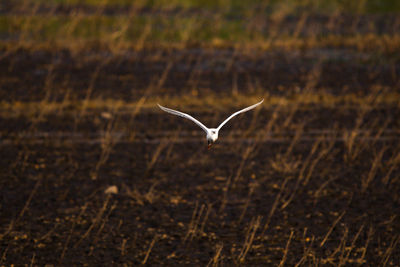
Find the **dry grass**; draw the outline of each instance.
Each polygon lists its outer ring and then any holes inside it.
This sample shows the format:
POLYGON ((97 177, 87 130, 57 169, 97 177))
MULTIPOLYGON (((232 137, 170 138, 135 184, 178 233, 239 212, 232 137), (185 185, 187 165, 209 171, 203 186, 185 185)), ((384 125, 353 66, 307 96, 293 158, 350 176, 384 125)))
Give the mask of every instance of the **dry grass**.
MULTIPOLYGON (((292 115, 299 110, 310 109, 310 106, 316 104, 326 107, 339 107, 341 106, 345 108, 362 106, 360 117, 374 106, 385 105, 397 105, 400 98, 400 94, 395 92, 391 92, 380 94, 375 100, 373 105, 368 104, 369 95, 362 96, 351 93, 343 95, 335 95, 327 93, 320 93, 316 92, 305 95, 302 93, 291 94, 290 98, 284 96, 268 95, 250 95, 236 94, 228 97, 221 97, 217 94, 212 93, 200 98, 191 94, 176 96, 150 96, 144 99, 140 99, 135 102, 127 102, 123 100, 109 99, 92 99, 81 101, 71 101, 66 98, 61 102, 57 102, 44 100, 40 102, 23 102, 19 101, 9 102, 1 101, 1 115, 9 117, 14 117, 25 116, 34 118, 39 121, 43 116, 57 113, 61 114, 78 112, 84 116, 87 110, 97 111, 106 110, 112 110, 118 106, 120 113, 137 113, 139 108, 149 110, 157 109, 157 103, 167 103, 170 107, 184 109, 188 112, 199 111, 203 111, 210 106, 217 111, 223 107, 227 109, 233 109, 242 106, 250 105, 264 97, 264 101, 263 106, 268 107, 281 106, 290 108, 294 105, 298 106, 290 111, 292 115)), ((357 137, 357 131, 360 129, 355 128, 353 132, 347 133, 345 137, 350 155, 354 153, 352 140, 357 137)), ((357 120, 362 122, 362 116, 357 120)), ((289 117, 286 119, 288 124, 289 117)))

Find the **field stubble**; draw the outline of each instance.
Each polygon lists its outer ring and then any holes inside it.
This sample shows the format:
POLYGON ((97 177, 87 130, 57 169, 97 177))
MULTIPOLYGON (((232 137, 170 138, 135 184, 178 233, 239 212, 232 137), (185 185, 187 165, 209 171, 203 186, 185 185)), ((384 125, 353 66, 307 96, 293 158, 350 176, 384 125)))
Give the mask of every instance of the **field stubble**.
POLYGON ((84 263, 91 265, 108 263, 134 265, 143 264, 244 265, 335 266, 364 265, 395 266, 399 264, 400 220, 400 148, 399 63, 395 60, 378 60, 374 55, 350 49, 262 50, 239 50, 235 48, 210 48, 198 47, 127 50, 117 53, 101 48, 90 52, 48 47, 22 48, 1 52, 0 167, 1 205, 0 264, 65 265, 84 263), (189 112, 209 126, 217 125, 234 110, 255 102, 265 97, 264 106, 233 119, 221 132, 219 141, 207 152, 204 133, 194 123, 160 112, 155 103, 189 112))

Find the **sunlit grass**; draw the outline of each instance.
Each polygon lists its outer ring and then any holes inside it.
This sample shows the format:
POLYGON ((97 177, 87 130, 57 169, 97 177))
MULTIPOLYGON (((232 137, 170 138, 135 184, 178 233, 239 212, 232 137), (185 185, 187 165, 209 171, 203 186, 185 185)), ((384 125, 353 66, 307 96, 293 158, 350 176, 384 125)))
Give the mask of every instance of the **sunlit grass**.
POLYGON ((24 3, 54 5, 58 4, 67 5, 89 5, 93 6, 110 5, 131 6, 168 9, 173 8, 200 8, 221 11, 240 13, 245 13, 257 9, 260 11, 276 11, 280 9, 292 10, 305 9, 316 12, 323 12, 327 13, 332 12, 368 13, 396 12, 400 11, 400 2, 395 0, 365 0, 361 1, 343 0, 322 1, 316 0, 285 0, 281 1, 277 0, 264 1, 250 0, 252 1, 229 0, 193 0, 189 1, 181 0, 172 0, 168 1, 164 0, 143 0, 139 1, 121 0, 57 0, 53 1, 41 0, 37 1, 29 0, 25 0, 24 3))
POLYGON ((122 39, 126 41, 134 41, 140 38, 146 29, 146 25, 150 25, 151 32, 147 39, 153 41, 176 42, 184 41, 188 38, 197 41, 208 41, 214 38, 219 38, 232 41, 244 38, 243 40, 248 40, 249 38, 242 23, 234 21, 221 21, 215 25, 211 20, 195 18, 183 17, 156 17, 134 16, 130 17, 118 16, 102 16, 94 15, 79 17, 57 16, 44 17, 37 15, 32 16, 4 16, 0 17, 0 34, 7 36, 23 37, 27 40, 43 41, 50 40, 67 40, 72 41, 75 39, 102 39, 107 40, 112 39, 112 35, 118 33, 124 24, 128 24, 126 30, 122 35, 122 39), (189 37, 186 33, 189 27, 190 28, 189 37))
POLYGON ((3 45, 9 41, 16 42, 21 44, 28 43, 45 44, 46 42, 57 43, 65 47, 75 45, 79 42, 95 41, 109 45, 134 46, 140 43, 162 46, 164 45, 181 46, 196 44, 204 46, 238 46, 254 48, 270 49, 274 48, 297 49, 327 47, 346 47, 361 51, 368 51, 375 53, 394 55, 400 51, 400 35, 396 34, 392 35, 375 33, 346 35, 331 33, 318 34, 307 36, 298 36, 287 33, 283 33, 276 36, 262 28, 253 27, 250 22, 233 20, 216 19, 212 20, 196 17, 176 17, 116 16, 102 16, 94 15, 78 17, 58 16, 43 17, 38 16, 0 16, 0 35, 7 37, 2 41, 3 45))
MULTIPOLYGON (((171 46, 194 44, 218 47, 225 46, 260 47, 264 49, 279 47, 290 49, 299 49, 321 47, 343 47, 354 48, 358 50, 392 54, 400 50, 400 43, 398 34, 380 32, 379 26, 371 22, 367 32, 359 33, 355 27, 352 31, 338 32, 329 29, 335 25, 335 17, 343 13, 355 17, 363 14, 400 12, 400 2, 368 0, 358 2, 345 0, 326 1, 306 0, 296 1, 292 0, 278 1, 253 1, 223 0, 215 1, 203 0, 185 1, 181 0, 165 1, 133 1, 122 0, 112 1, 108 0, 100 1, 89 0, 81 1, 72 0, 40 1, 23 0, 20 5, 15 5, 0 16, 0 35, 3 42, 26 44, 61 43, 65 46, 75 45, 79 42, 89 42, 94 41, 107 44, 122 46, 164 45, 171 46), (330 26, 317 20, 311 25, 304 25, 307 16, 322 15, 332 21, 330 26), (71 8, 69 13, 58 12, 55 7, 60 5, 71 8), (117 9, 116 13, 103 12, 107 8, 111 10, 117 9), (81 9, 82 5, 90 7, 90 11, 81 9), (41 10, 41 6, 48 7, 41 10), (306 32, 301 30, 308 28, 306 32)), ((357 18, 353 21, 357 24, 357 18)))
MULTIPOLYGON (((322 107, 358 107, 362 106, 365 109, 369 108, 370 95, 362 96, 352 93, 339 95, 335 95, 315 92, 316 93, 298 93, 290 96, 264 95, 260 94, 254 95, 245 95, 239 94, 226 97, 220 97, 216 94, 210 92, 207 96, 199 97, 189 94, 177 96, 154 97, 150 97, 143 103, 140 101, 128 101, 112 99, 93 99, 89 100, 83 106, 83 101, 73 101, 65 100, 62 102, 46 101, 38 102, 23 102, 19 101, 9 102, 4 101, 0 103, 0 114, 5 117, 31 116, 35 116, 39 113, 50 114, 60 112, 64 113, 80 111, 83 108, 91 110, 112 110, 117 106, 122 110, 135 110, 138 105, 144 108, 150 109, 155 108, 157 103, 165 103, 176 108, 180 107, 189 110, 207 110, 207 107, 211 107, 215 110, 222 109, 233 109, 239 106, 247 106, 264 98, 264 106, 269 107, 278 106, 287 107, 295 105, 300 106, 304 109, 311 108, 315 105, 322 107)), ((400 98, 400 94, 395 92, 378 94, 374 100, 374 105, 391 106, 396 107, 400 98)))

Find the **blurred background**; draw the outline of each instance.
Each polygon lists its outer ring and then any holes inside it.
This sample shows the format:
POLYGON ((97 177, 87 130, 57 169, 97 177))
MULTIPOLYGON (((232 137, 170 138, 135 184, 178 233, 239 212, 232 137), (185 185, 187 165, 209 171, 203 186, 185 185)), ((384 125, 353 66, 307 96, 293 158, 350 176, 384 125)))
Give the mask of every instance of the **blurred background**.
POLYGON ((62 266, 67 265, 122 265, 279 266, 398 266, 400 262, 400 39, 400 1, 392 0, 331 1, 309 0, 256 1, 220 0, 169 1, 87 0, 20 0, 0 2, 0 265, 62 266), (258 108, 233 119, 221 131, 217 143, 208 152, 204 132, 191 122, 162 112, 156 104, 190 113, 209 127, 215 127, 234 111, 262 100, 265 102, 258 108))
POLYGON ((272 94, 290 92, 295 88, 311 87, 333 93, 341 92, 347 88, 349 80, 358 80, 352 87, 353 92, 362 92, 376 86, 398 86, 396 63, 400 42, 398 33, 400 25, 398 15, 400 4, 395 0, 333 1, 227 1, 105 1, 41 1, 8 1, 1 4, 0 33, 3 64, 0 98, 8 101, 41 99, 50 93, 42 83, 51 82, 56 88, 49 97, 53 99, 63 99, 66 95, 79 99, 87 96, 85 91, 89 87, 90 97, 136 101, 143 96, 143 91, 152 88, 152 95, 162 96, 199 94, 240 93, 251 95, 267 93, 272 94), (8 57, 17 50, 29 57, 35 66, 25 64, 23 55, 9 62, 8 57), (23 72, 32 70, 36 72, 27 79, 20 79, 23 72), (373 60, 382 64, 364 64, 373 60), (382 73, 380 67, 392 69, 382 73), (89 77, 82 80, 81 74, 89 77), (215 81, 211 81, 213 77, 220 77, 215 81), (362 63, 355 67, 356 61, 362 63), (247 59, 237 60, 243 56, 247 59), (293 66, 302 63, 301 67, 293 66), (11 72, 17 70, 17 74, 11 72))
MULTIPOLYGON (((1 8, 1 35, 3 40, 33 42, 58 42, 66 44, 81 41, 97 41, 111 45, 124 44, 138 46, 142 43, 175 44, 199 43, 213 45, 227 45, 233 42, 256 44, 266 46, 270 45, 293 46, 301 40, 312 38, 327 42, 331 39, 336 39, 336 44, 331 40, 331 45, 343 43, 345 37, 361 38, 370 35, 375 36, 385 34, 390 36, 398 31, 395 15, 400 9, 399 1, 392 0, 372 0, 354 1, 344 0, 322 1, 306 0, 294 1, 290 0, 278 1, 250 1, 246 2, 233 0, 217 1, 185 1, 181 0, 163 1, 127 1, 123 0, 109 1, 86 0, 82 1, 65 0, 49 1, 42 0, 34 1, 4 1, 1 8)), ((311 41, 305 44, 311 45, 311 41)))

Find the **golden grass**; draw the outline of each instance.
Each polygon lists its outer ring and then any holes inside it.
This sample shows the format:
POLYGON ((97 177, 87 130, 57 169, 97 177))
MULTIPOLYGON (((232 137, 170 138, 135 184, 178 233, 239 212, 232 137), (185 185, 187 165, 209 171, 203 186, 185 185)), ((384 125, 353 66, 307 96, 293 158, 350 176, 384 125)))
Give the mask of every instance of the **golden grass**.
POLYGON ((42 102, 26 102, 18 101, 10 102, 4 101, 0 102, 0 112, 3 117, 19 117, 17 116, 35 117, 40 113, 42 116, 48 114, 60 114, 84 110, 114 110, 116 106, 120 112, 133 112, 139 106, 145 109, 158 109, 157 103, 174 108, 182 108, 187 111, 196 110, 207 110, 208 106, 216 110, 221 109, 233 109, 239 106, 247 106, 253 104, 263 98, 265 99, 263 105, 265 107, 299 105, 298 109, 307 109, 311 105, 317 105, 323 107, 350 107, 355 106, 367 109, 374 105, 390 105, 395 107, 399 106, 400 93, 395 92, 385 93, 376 96, 371 104, 371 95, 364 96, 352 93, 338 95, 334 95, 327 93, 312 92, 306 93, 295 93, 289 97, 285 96, 280 96, 265 94, 264 96, 261 92, 257 95, 245 95, 239 94, 222 97, 213 93, 200 97, 190 94, 179 96, 167 96, 161 97, 149 96, 145 101, 141 100, 129 102, 123 100, 109 99, 91 99, 79 101, 74 101, 66 100, 62 102, 40 101, 42 102), (82 105, 84 101, 86 105, 82 105))
MULTIPOLYGON (((235 41, 222 39, 216 36, 206 41, 186 37, 185 40, 170 40, 166 41, 160 40, 154 41, 146 37, 140 38, 134 42, 127 40, 116 40, 108 38, 92 39, 73 38, 69 40, 60 39, 48 40, 0 41, 0 49, 7 51, 13 51, 17 49, 28 49, 32 50, 43 49, 65 48, 74 53, 85 51, 89 51, 93 49, 104 48, 117 53, 121 53, 126 50, 159 49, 181 49, 197 47, 207 49, 238 49, 243 52, 257 50, 261 51, 286 50, 288 51, 321 48, 345 48, 354 50, 360 52, 368 52, 380 56, 392 56, 398 57, 398 51, 400 51, 400 34, 389 35, 387 34, 381 35, 373 33, 362 34, 343 36, 345 35, 329 34, 322 36, 299 37, 293 36, 264 37, 260 39, 255 40, 244 38, 235 41)), ((151 34, 144 32, 145 35, 151 34)))

